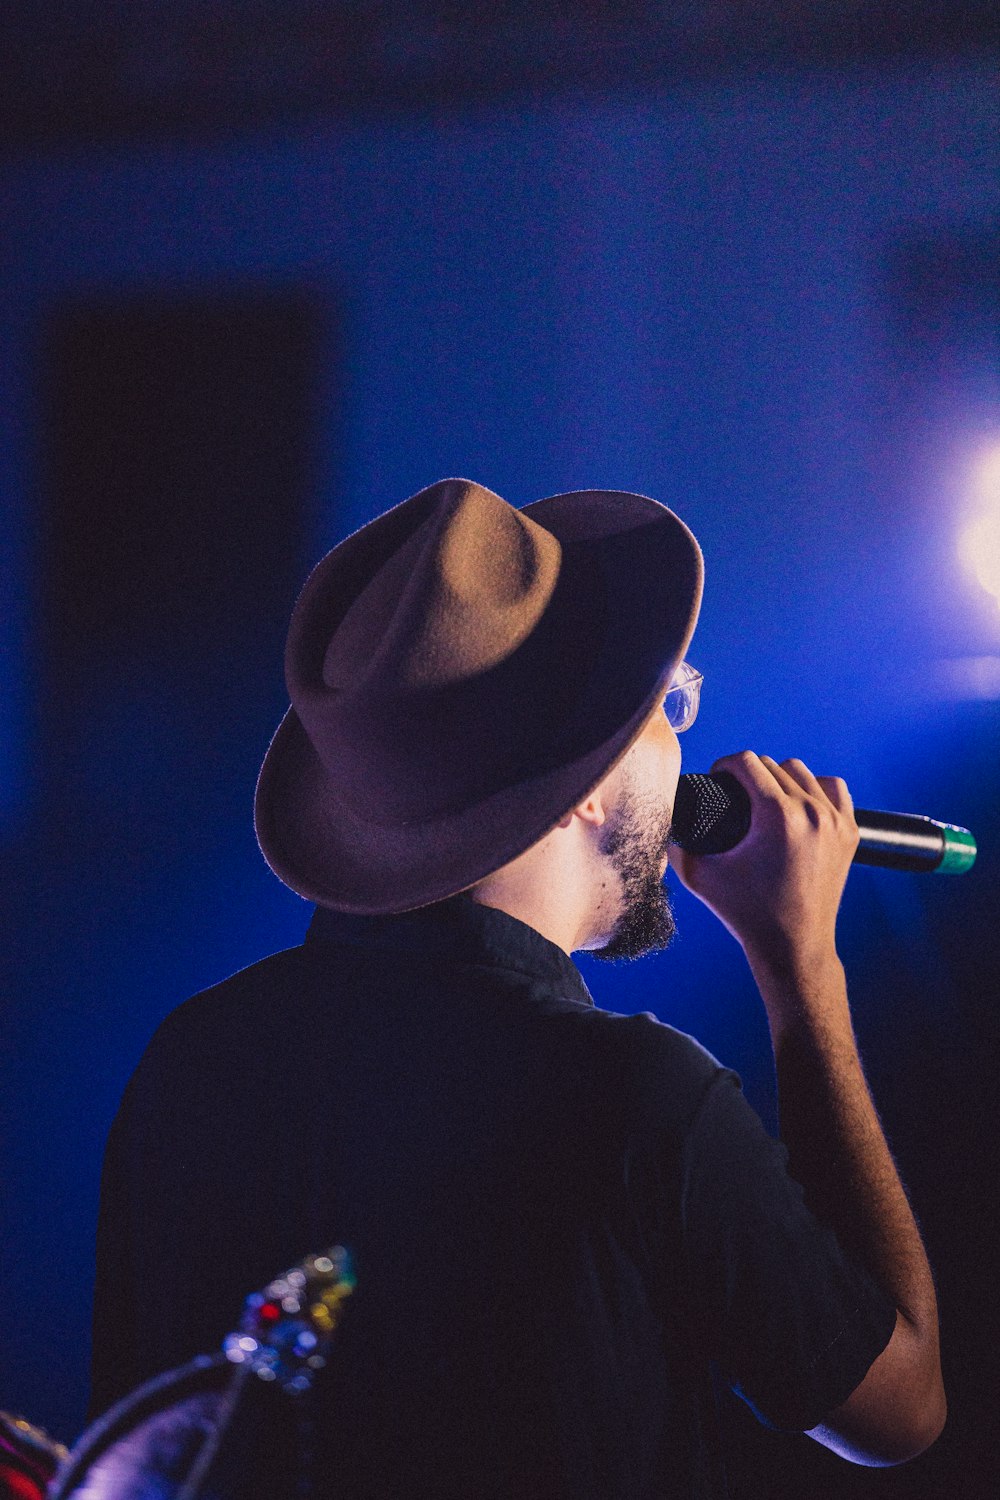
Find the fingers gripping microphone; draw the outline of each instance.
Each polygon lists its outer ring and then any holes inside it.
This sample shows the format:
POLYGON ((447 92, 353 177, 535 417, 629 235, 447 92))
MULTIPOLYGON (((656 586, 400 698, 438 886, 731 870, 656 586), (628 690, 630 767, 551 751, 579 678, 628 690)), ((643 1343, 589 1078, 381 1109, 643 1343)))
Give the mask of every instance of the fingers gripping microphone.
MULTIPOLYGON (((970 831, 923 816, 854 808, 854 815, 861 837, 853 862, 902 870, 958 874, 970 869, 976 858, 976 843, 970 831)), ((721 771, 713 774, 683 774, 679 779, 673 811, 671 841, 683 850, 697 854, 722 853, 738 844, 749 830, 751 821, 751 800, 744 787, 731 772, 721 771)))

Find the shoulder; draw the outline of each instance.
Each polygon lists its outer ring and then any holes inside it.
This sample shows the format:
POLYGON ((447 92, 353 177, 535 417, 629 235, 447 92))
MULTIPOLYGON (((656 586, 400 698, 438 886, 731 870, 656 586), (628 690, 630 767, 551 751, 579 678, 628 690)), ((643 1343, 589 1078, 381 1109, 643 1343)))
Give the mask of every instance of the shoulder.
POLYGON ((706 1095, 718 1081, 728 1080, 738 1084, 737 1076, 724 1066, 694 1037, 666 1023, 648 1011, 628 1015, 596 1008, 586 1014, 585 1023, 601 1053, 612 1083, 617 1083, 629 1105, 628 1113, 634 1128, 641 1133, 654 1135, 664 1128, 684 1128, 698 1112, 706 1095))
POLYGON ((221 1061, 245 1063, 255 1052, 273 1048, 287 1025, 292 1002, 305 1025, 311 997, 319 992, 318 976, 303 947, 295 947, 273 953, 183 1000, 164 1017, 150 1037, 126 1090, 126 1101, 160 1086, 166 1079, 173 1087, 219 1071, 221 1061))
POLYGON ((167 1039, 176 1034, 214 1025, 224 1025, 278 1005, 291 987, 297 989, 313 977, 315 966, 310 964, 308 951, 303 945, 272 953, 183 1000, 164 1019, 154 1037, 167 1039))

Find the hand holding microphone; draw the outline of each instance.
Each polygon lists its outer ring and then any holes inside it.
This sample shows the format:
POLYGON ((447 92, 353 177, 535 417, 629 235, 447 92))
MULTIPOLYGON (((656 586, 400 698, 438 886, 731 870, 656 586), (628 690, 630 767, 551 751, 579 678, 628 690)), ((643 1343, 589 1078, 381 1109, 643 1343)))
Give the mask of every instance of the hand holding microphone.
POLYGON ((855 861, 901 869, 961 873, 973 864, 977 848, 969 831, 920 816, 855 809, 843 779, 816 776, 797 758, 777 764, 772 758, 745 752, 717 761, 709 775, 681 775, 674 803, 671 861, 683 883, 710 907, 746 949, 749 940, 787 950, 789 944, 832 948, 836 915, 850 864, 855 861))
MULTIPOLYGON (((963 873, 975 863, 976 842, 968 830, 919 815, 854 808, 854 817, 861 836, 853 862, 914 872, 963 873)), ((748 832, 751 820, 751 803, 748 793, 733 772, 713 769, 712 774, 684 774, 679 779, 673 812, 672 842, 691 853, 716 854, 734 847, 748 832)))
POLYGON ((782 960, 835 954, 835 921, 847 875, 860 841, 850 792, 842 778, 817 777, 797 758, 781 763, 746 751, 717 761, 711 772, 736 783, 745 798, 742 836, 731 837, 731 845, 708 857, 691 851, 698 842, 687 823, 683 791, 674 810, 674 843, 669 858, 683 884, 708 905, 747 952, 758 951, 782 960))

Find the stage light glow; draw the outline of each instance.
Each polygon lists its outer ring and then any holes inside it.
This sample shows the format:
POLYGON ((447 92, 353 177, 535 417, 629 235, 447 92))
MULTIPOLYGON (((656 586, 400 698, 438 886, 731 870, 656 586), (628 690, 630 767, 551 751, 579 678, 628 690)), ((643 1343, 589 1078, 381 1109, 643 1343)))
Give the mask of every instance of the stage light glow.
POLYGON ((975 494, 978 512, 966 525, 959 538, 959 556, 985 590, 993 595, 1000 607, 1000 445, 989 452, 980 463, 975 477, 975 494))
POLYGON ((936 663, 933 677, 934 695, 948 701, 1000 701, 1000 656, 987 655, 947 659, 936 663))

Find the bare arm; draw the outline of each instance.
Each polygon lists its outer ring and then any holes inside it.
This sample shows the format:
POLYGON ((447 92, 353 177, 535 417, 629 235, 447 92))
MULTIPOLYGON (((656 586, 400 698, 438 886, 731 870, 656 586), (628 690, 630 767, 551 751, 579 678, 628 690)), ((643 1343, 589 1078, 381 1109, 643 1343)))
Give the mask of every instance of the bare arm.
POLYGON ((777 1071, 781 1131, 792 1167, 813 1208, 897 1304, 897 1322, 893 1337, 848 1399, 809 1435, 858 1464, 893 1464, 921 1453, 940 1434, 946 1411, 939 1356, 936 1300, 926 1254, 867 1089, 851 1023, 844 973, 834 942, 836 914, 858 837, 849 792, 840 779, 817 778, 799 761, 776 762, 745 752, 716 763, 741 779, 753 801, 753 823, 747 839, 726 854, 699 858, 676 851, 670 856, 683 882, 715 912, 743 946, 767 1011, 777 1071))

